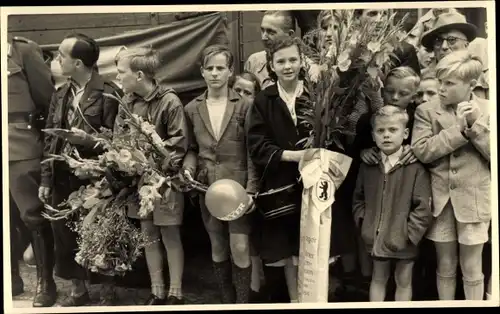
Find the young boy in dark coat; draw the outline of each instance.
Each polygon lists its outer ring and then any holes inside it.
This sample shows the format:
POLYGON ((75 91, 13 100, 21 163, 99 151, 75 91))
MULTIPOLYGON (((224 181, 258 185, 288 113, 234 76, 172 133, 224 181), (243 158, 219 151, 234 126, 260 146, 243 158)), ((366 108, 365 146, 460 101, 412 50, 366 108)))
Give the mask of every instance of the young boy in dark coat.
POLYGON ((378 110, 373 116, 371 120, 373 130, 372 134, 378 148, 381 162, 371 165, 363 163, 360 168, 353 198, 353 214, 356 224, 361 230, 361 236, 373 260, 373 270, 370 288, 370 301, 384 301, 386 296, 386 286, 390 276, 391 262, 395 262, 396 301, 412 301, 412 271, 414 260, 418 255, 418 245, 432 222, 430 178, 423 165, 417 162, 405 165, 401 162, 400 158, 403 152, 403 140, 408 138, 409 132, 407 127, 408 115, 403 109, 391 105, 387 105, 378 110))

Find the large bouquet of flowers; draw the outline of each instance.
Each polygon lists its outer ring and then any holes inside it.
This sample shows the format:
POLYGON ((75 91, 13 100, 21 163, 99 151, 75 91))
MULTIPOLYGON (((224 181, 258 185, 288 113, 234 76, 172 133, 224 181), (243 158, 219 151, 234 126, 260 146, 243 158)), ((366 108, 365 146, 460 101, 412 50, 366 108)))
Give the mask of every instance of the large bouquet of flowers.
POLYGON ((105 96, 115 98, 120 104, 120 115, 114 132, 102 129, 98 134, 90 134, 78 129, 65 130, 55 129, 44 129, 46 133, 64 138, 70 136, 101 145, 101 153, 96 159, 83 159, 74 146, 70 154, 51 155, 51 159, 61 160, 67 163, 77 177, 88 180, 89 184, 70 194, 67 200, 53 208, 45 204, 46 211, 42 214, 49 220, 73 218, 76 214, 77 219, 69 219, 70 226, 78 233, 78 252, 75 259, 79 264, 92 271, 107 275, 125 274, 140 255, 143 247, 148 244, 148 238, 127 219, 127 209, 131 207, 138 208, 139 216, 144 217, 152 213, 157 203, 161 201, 165 191, 180 177, 168 169, 177 169, 181 160, 173 158, 165 148, 153 125, 131 112, 120 98, 110 95, 105 96))
MULTIPOLYGON (((395 24, 395 13, 379 24, 355 18, 352 10, 325 11, 330 20, 337 27, 330 45, 326 44, 325 39, 320 36, 321 29, 314 29, 304 36, 304 53, 319 69, 319 77, 313 80, 309 75, 310 71, 306 71, 306 85, 310 96, 308 105, 298 113, 303 118, 303 122, 310 130, 309 137, 303 139, 303 143, 306 148, 328 148, 335 144, 337 149, 345 151, 344 144, 352 142, 355 135, 356 125, 360 115, 368 111, 370 106, 374 110, 382 105, 381 91, 383 74, 392 61, 397 58, 393 51, 400 41, 405 17, 395 24)), ((311 67, 310 63, 305 67, 311 67)))

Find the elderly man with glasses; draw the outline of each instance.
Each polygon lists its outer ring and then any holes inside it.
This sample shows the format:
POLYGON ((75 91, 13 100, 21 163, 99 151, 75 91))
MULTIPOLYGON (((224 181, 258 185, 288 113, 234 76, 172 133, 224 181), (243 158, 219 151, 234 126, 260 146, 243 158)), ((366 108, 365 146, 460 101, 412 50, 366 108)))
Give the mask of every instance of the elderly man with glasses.
MULTIPOLYGON (((432 29, 423 34, 421 40, 421 45, 429 51, 433 51, 436 59, 436 64, 451 52, 464 49, 469 49, 472 54, 477 54, 478 49, 476 44, 469 46, 471 42, 477 43, 477 28, 474 24, 467 23, 465 16, 456 12, 450 11, 450 12, 439 15, 436 20, 432 29)), ((484 65, 483 73, 478 81, 478 83, 473 92, 477 96, 483 98, 488 98, 487 69, 487 56, 485 61, 482 57, 484 65)), ((485 48, 485 44, 480 46, 485 48)))
POLYGON ((467 22, 465 16, 455 12, 448 12, 438 16, 432 29, 423 34, 421 39, 421 43, 428 51, 434 51, 437 62, 453 51, 466 49, 471 41, 472 41, 476 38, 477 30, 476 26, 467 22))

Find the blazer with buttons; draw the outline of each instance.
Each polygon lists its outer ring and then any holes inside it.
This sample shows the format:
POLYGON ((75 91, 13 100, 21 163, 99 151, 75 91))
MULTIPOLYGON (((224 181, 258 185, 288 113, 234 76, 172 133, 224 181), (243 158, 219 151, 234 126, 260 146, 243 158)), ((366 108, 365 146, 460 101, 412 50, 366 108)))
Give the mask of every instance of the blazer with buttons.
POLYGON ((232 179, 239 183, 250 192, 256 192, 256 182, 255 171, 247 153, 247 143, 245 131, 245 125, 246 117, 250 104, 229 88, 228 93, 228 103, 223 117, 219 140, 215 136, 212 127, 206 102, 207 96, 207 91, 193 100, 185 106, 185 110, 188 129, 189 148, 184 161, 183 167, 191 172, 199 182, 209 185, 220 179, 232 179))
POLYGON ((471 127, 466 129, 463 135, 459 129, 457 119, 451 108, 435 103, 428 103, 420 105, 416 110, 413 131, 412 148, 416 157, 430 169, 433 200, 433 211, 435 218, 441 213, 446 204, 450 199, 457 221, 465 223, 473 223, 489 221, 491 217, 490 190, 491 181, 490 164, 490 133, 488 101, 474 96, 470 99, 477 104, 481 111, 481 115, 471 127))

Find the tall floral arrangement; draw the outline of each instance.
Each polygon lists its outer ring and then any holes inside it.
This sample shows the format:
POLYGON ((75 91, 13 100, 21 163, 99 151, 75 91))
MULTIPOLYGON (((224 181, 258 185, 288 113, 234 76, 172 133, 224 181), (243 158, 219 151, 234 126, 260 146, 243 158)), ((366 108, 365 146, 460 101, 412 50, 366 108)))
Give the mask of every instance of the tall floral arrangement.
POLYGON ((355 18, 352 10, 331 10, 323 12, 335 26, 334 36, 330 44, 326 43, 321 33, 321 28, 314 29, 304 36, 304 53, 312 62, 306 63, 306 85, 310 95, 308 104, 299 113, 305 125, 310 129, 309 136, 302 141, 305 148, 329 148, 334 146, 345 152, 345 144, 354 141, 357 121, 360 115, 368 111, 369 106, 375 108, 382 105, 380 90, 382 86, 382 78, 386 67, 397 58, 393 51, 400 41, 406 15, 402 20, 395 22, 395 13, 382 22, 378 24, 355 18), (318 76, 313 79, 309 74, 312 66, 319 70, 318 76))
POLYGON ((137 208, 139 216, 144 217, 150 214, 161 200, 166 190, 176 183, 180 186, 177 173, 166 173, 166 169, 176 169, 181 161, 167 151, 162 140, 155 130, 155 126, 130 111, 120 98, 113 95, 105 94, 120 103, 120 116, 114 131, 103 129, 97 134, 90 134, 80 129, 73 128, 69 131, 58 129, 44 129, 46 133, 64 138, 69 136, 101 145, 94 146, 103 148, 95 159, 83 159, 75 147, 68 153, 50 156, 44 163, 52 159, 66 162, 75 175, 89 183, 72 192, 67 199, 55 208, 45 204, 46 211, 42 214, 49 220, 55 220, 78 217, 77 219, 69 219, 71 228, 78 233, 78 250, 75 261, 91 271, 109 275, 122 275, 131 269, 132 265, 141 254, 141 250, 149 241, 143 233, 131 223, 127 217, 127 210, 131 207, 137 208))

